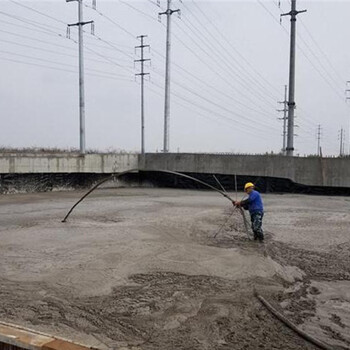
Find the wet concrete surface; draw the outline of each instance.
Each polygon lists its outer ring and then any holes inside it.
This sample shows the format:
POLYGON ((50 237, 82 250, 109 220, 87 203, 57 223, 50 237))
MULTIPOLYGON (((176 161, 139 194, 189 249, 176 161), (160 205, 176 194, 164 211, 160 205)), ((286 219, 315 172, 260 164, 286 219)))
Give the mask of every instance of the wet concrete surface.
POLYGON ((68 209, 84 193, 80 191, 33 194, 19 194, 0 197, 1 226, 0 231, 0 319, 62 336, 105 349, 314 349, 314 346, 301 339, 272 316, 254 297, 254 288, 304 330, 339 349, 350 349, 350 294, 350 197, 331 197, 296 195, 263 195, 266 212, 264 219, 266 238, 264 245, 248 239, 240 213, 223 197, 208 191, 124 188, 98 190, 78 206, 66 223, 61 222, 68 209))

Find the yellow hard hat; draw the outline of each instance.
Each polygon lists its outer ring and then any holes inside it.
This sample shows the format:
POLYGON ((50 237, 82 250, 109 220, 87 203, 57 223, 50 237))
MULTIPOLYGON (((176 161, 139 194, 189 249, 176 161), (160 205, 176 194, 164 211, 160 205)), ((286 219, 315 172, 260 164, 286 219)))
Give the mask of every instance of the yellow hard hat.
POLYGON ((244 191, 246 191, 248 188, 253 187, 254 187, 254 184, 250 182, 246 183, 244 187, 244 191))

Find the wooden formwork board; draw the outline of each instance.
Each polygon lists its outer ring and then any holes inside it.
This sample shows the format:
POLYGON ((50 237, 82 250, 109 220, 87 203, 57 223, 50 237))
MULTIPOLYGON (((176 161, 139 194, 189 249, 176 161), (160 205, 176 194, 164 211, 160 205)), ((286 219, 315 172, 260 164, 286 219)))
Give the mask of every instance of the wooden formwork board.
POLYGON ((6 323, 0 322, 0 350, 89 350, 94 349, 80 344, 76 344, 68 340, 57 338, 53 336, 38 332, 22 327, 6 323))

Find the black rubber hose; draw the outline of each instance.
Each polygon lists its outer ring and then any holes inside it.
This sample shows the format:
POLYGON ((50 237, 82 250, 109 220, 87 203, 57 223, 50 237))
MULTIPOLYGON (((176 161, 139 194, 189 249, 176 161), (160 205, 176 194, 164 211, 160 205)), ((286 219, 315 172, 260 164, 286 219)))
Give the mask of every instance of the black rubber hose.
POLYGON ((116 174, 113 174, 104 179, 96 184, 75 203, 68 212, 62 221, 62 222, 66 222, 67 219, 72 212, 79 203, 81 202, 90 194, 101 185, 106 182, 110 180, 110 179, 117 178, 122 175, 133 172, 138 171, 138 169, 132 169, 130 170, 116 174))
MULTIPOLYGON (((96 184, 85 194, 73 205, 66 215, 62 221, 62 222, 66 222, 66 221, 70 215, 77 205, 83 201, 86 197, 99 187, 99 186, 113 178, 117 178, 125 174, 134 172, 138 171, 142 171, 139 169, 130 169, 132 170, 125 171, 117 174, 113 174, 96 184)), ((233 202, 232 198, 226 193, 218 189, 213 186, 193 177, 178 172, 166 170, 152 170, 154 171, 171 174, 187 178, 199 183, 214 190, 219 193, 226 198, 231 202, 233 202)))
POLYGON ((299 328, 294 324, 290 321, 283 315, 274 308, 273 308, 271 304, 266 301, 263 297, 259 295, 255 292, 255 295, 258 299, 274 316, 304 339, 324 350, 334 350, 332 347, 325 343, 311 336, 299 328))

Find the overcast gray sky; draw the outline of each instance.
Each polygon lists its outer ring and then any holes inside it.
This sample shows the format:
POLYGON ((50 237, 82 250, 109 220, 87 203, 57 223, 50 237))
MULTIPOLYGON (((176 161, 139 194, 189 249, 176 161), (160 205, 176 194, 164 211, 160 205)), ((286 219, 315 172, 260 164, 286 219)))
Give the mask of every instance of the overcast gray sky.
MULTIPOLYGON (((276 119, 283 116, 275 110, 282 107, 276 102, 284 99, 284 85, 288 83, 290 17, 285 17, 279 25, 280 13, 290 11, 290 0, 281 0, 280 9, 277 1, 221 1, 173 0, 173 9, 181 8, 181 19, 174 13, 172 21, 170 152, 278 152, 282 145, 282 121, 276 119)), ((66 23, 77 22, 77 2, 67 3, 63 0, 39 1, 8 0, 1 2, 0 16, 0 60, 1 64, 0 101, 1 117, 0 146, 79 148, 78 61, 77 30, 71 29, 71 40, 66 38, 66 23)), ((160 0, 161 8, 157 7, 156 0, 128 1, 121 0, 109 1, 97 0, 97 11, 91 9, 91 0, 84 0, 84 20, 95 20, 95 37, 85 28, 86 110, 86 144, 88 149, 140 151, 140 84, 133 78, 139 67, 132 62, 139 58, 133 47, 140 44, 135 36, 146 34, 152 50, 145 55, 153 60, 147 69, 151 74, 145 86, 146 106, 146 151, 153 152, 162 149, 163 136, 165 28, 165 17, 160 24, 157 13, 165 8, 166 0, 160 0)), ((319 123, 322 128, 322 148, 325 155, 336 155, 339 151, 338 133, 341 127, 346 128, 346 147, 348 151, 350 106, 345 103, 346 80, 350 80, 350 3, 346 1, 299 1, 297 7, 309 11, 298 16, 296 97, 297 135, 295 142, 296 154, 316 153, 316 130, 319 123)))

